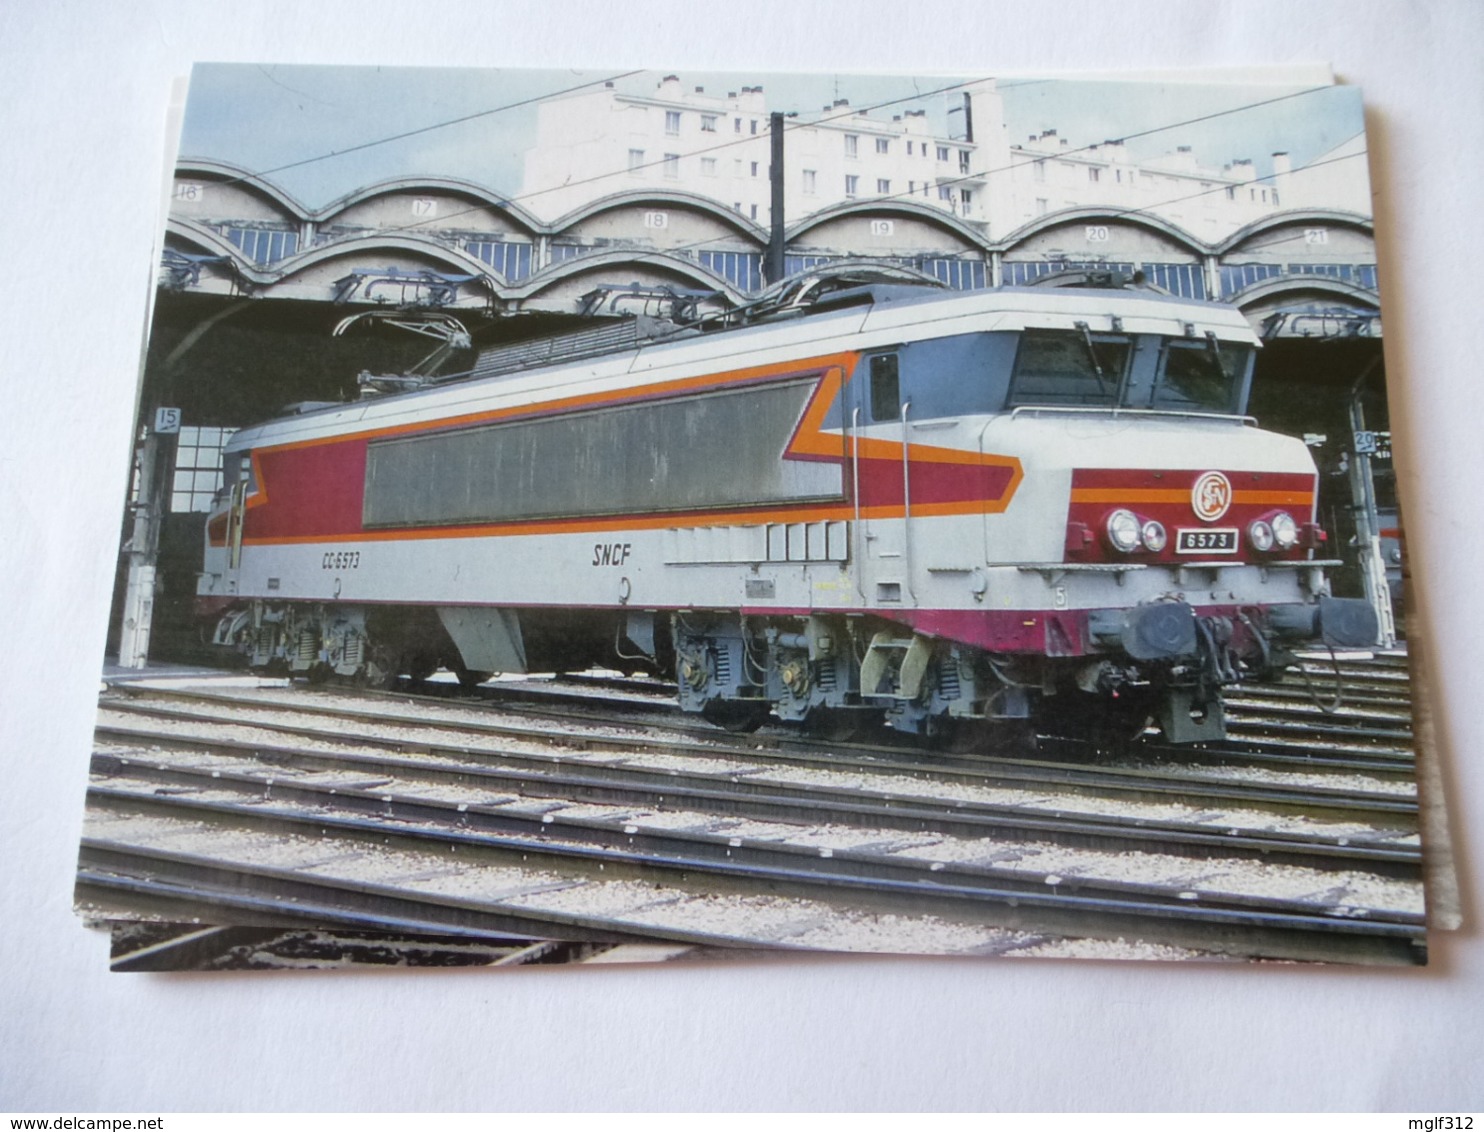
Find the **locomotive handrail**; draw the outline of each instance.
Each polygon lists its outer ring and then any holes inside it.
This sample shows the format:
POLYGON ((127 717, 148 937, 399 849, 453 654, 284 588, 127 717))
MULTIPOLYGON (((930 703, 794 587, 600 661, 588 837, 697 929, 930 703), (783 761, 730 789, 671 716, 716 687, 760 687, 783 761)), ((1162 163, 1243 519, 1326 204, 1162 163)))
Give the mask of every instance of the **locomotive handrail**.
POLYGON ((1040 574, 1047 585, 1057 585, 1068 573, 1106 573, 1115 575, 1118 584, 1123 585, 1125 574, 1149 568, 1149 564, 1143 563, 1028 563, 1015 565, 1021 572, 1031 572, 1040 574))
POLYGON ((863 564, 860 548, 860 541, 862 537, 861 520, 859 446, 858 440, 860 408, 857 406, 852 409, 850 431, 850 445, 852 460, 854 522, 852 530, 852 551, 856 588, 862 603, 866 604, 866 597, 863 581, 863 564))
POLYGON ((910 494, 909 424, 908 419, 911 402, 910 399, 903 403, 901 411, 902 433, 903 497, 904 510, 903 535, 904 570, 907 593, 913 605, 918 604, 913 586, 912 521, 910 494))
POLYGON ((1250 415, 1216 413, 1182 410, 1143 409, 1117 406, 1059 406, 1019 405, 1010 412, 1011 420, 1023 413, 1032 414, 1050 413, 1071 414, 1091 414, 1117 416, 1127 415, 1132 416, 1191 418, 1206 420, 1226 420, 1256 427, 1257 419, 1250 415))

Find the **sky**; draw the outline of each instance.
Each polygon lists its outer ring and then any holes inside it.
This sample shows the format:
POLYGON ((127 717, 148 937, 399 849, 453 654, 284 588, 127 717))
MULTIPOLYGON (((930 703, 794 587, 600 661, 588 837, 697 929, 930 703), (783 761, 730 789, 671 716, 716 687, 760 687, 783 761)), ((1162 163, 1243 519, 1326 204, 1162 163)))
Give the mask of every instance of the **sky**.
MULTIPOLYGON (((182 127, 181 156, 225 161, 267 177, 312 210, 371 183, 407 175, 446 176, 474 182, 518 201, 523 152, 535 142, 535 99, 612 79, 620 90, 638 93, 654 90, 665 71, 494 70, 203 64, 194 68, 182 127)), ((1271 153, 1286 150, 1297 168, 1363 129, 1360 90, 1351 87, 1070 80, 1016 76, 1000 80, 1011 144, 1051 127, 1073 147, 1124 137, 1135 160, 1148 160, 1188 144, 1202 164, 1219 166, 1237 158, 1251 158, 1260 177, 1271 171, 1271 153)), ((946 109, 953 85, 985 76, 897 76, 682 73, 682 84, 720 94, 761 83, 770 109, 797 112, 799 122, 816 121, 836 98, 847 98, 853 109, 878 106, 881 118, 919 107, 946 133, 946 109)))

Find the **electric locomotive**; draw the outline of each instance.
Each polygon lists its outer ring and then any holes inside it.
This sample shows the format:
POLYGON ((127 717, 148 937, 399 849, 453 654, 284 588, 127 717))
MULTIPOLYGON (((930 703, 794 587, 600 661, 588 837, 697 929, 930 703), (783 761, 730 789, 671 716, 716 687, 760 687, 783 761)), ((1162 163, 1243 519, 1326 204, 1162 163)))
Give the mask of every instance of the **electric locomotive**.
POLYGON ((597 664, 673 677, 681 706, 725 727, 752 728, 770 715, 833 733, 882 717, 897 730, 933 737, 981 724, 1108 734, 1158 725, 1173 743, 1221 737, 1223 686, 1278 677, 1294 645, 1370 646, 1378 628, 1369 604, 1330 596, 1315 509, 1317 471, 1302 441, 1262 430, 1244 414, 1258 340, 1239 311, 1128 288, 1017 288, 952 293, 908 286, 805 280, 752 309, 690 322, 640 316, 577 335, 485 351, 465 378, 286 416, 236 433, 226 454, 226 483, 208 522, 199 605, 215 621, 214 640, 261 666, 382 683, 448 666, 471 684, 492 674, 579 670, 597 664))

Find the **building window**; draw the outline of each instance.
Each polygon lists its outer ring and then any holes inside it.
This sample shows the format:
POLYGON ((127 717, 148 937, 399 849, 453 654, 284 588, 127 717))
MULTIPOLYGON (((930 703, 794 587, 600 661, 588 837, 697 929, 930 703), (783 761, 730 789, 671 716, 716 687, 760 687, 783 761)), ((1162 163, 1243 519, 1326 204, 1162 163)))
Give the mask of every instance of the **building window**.
POLYGON ((739 117, 734 119, 734 133, 740 134, 742 131, 742 119, 739 117))
POLYGON ((750 219, 756 221, 758 218, 758 207, 755 203, 750 206, 750 219))
POLYGON ((718 117, 715 115, 703 115, 701 117, 701 130, 704 132, 717 132, 717 127, 718 117))
POLYGON ((759 173, 759 162, 754 161, 750 163, 750 175, 755 178, 759 173))
POLYGON ((756 135, 758 131, 758 122, 755 118, 750 121, 750 132, 752 135, 756 135))
POLYGON ((717 163, 715 158, 703 157, 701 160, 701 169, 702 175, 713 177, 717 175, 717 163))
POLYGON ((1236 190, 1234 186, 1228 186, 1225 191, 1227 199, 1233 201, 1236 199, 1236 190))
POLYGON ((1049 202, 1047 198, 1036 198, 1036 212, 1038 216, 1044 215, 1048 212, 1049 206, 1049 202))
POLYGON ((671 179, 678 179, 680 171, 679 166, 679 154, 668 153, 664 155, 663 171, 666 178, 671 179))
POLYGON ((1100 170, 1095 167, 1088 167, 1088 179, 1090 183, 1098 183, 1100 179, 1100 170))
POLYGON ((906 147, 907 155, 911 156, 914 152, 914 144, 912 140, 908 140, 906 143, 906 147))
POLYGON ((236 430, 219 428, 182 426, 178 435, 169 511, 173 513, 209 511, 215 495, 223 481, 223 465, 222 450, 236 430))
POLYGON ((1118 183, 1122 183, 1122 170, 1115 170, 1115 178, 1118 183))
POLYGON ((852 199, 858 195, 858 189, 859 177, 855 175, 846 175, 845 180, 845 196, 852 199))
POLYGON ((908 195, 915 195, 916 191, 916 184, 915 180, 909 180, 909 186, 908 195))
POLYGON ((817 179, 815 170, 806 169, 802 171, 802 178, 803 182, 802 191, 807 195, 815 195, 817 191, 817 179))
POLYGON ((858 154, 858 136, 848 134, 844 136, 844 153, 847 158, 855 158, 858 154))
POLYGON ((242 251, 245 257, 260 265, 265 265, 294 254, 298 249, 298 232, 273 229, 263 229, 230 227, 224 230, 227 238, 242 251))
POLYGON ((960 149, 958 156, 958 165, 960 173, 966 174, 970 172, 970 151, 960 149))
POLYGON ((465 250, 493 268, 508 280, 513 281, 523 279, 530 275, 532 246, 528 243, 511 241, 471 239, 464 243, 465 250))
POLYGON ((966 213, 969 208, 973 199, 973 195, 971 191, 963 188, 960 192, 960 201, 966 213))
POLYGON ((1038 184, 1045 184, 1046 176, 1046 162, 1043 160, 1036 160, 1033 165, 1033 181, 1038 184))
POLYGON ((679 135, 680 131, 681 115, 679 111, 666 111, 665 116, 665 131, 667 135, 679 135))
POLYGON ((640 171, 644 164, 645 151, 641 149, 630 149, 628 152, 628 168, 631 173, 636 173, 640 171))
POLYGON ((875 149, 878 154, 887 154, 889 151, 889 139, 883 138, 875 138, 875 149))
POLYGON ((703 250, 697 254, 702 265, 744 290, 754 291, 762 287, 761 269, 762 256, 753 253, 726 252, 703 250))
POLYGON ((878 178, 876 184, 876 190, 878 194, 889 194, 891 190, 891 183, 889 179, 883 178, 878 178))
POLYGON ((734 202, 734 211, 739 214, 743 213, 742 212, 742 206, 741 202, 734 202))
POLYGON ((952 188, 943 184, 938 187, 938 195, 940 200, 947 201, 952 201, 952 188))
POLYGON ((949 160, 949 148, 946 146, 936 146, 936 160, 946 162, 949 160))

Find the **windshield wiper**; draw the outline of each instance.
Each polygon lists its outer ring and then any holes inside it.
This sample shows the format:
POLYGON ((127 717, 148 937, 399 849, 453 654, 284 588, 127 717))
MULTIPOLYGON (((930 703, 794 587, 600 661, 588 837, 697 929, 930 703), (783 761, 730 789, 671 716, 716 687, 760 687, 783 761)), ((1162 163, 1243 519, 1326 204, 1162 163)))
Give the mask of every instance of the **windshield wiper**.
POLYGON ((1226 367, 1220 351, 1217 337, 1214 331, 1207 330, 1205 336, 1209 351, 1216 367, 1222 378, 1230 385, 1233 377, 1226 367))
POLYGON ((1089 324, 1084 321, 1078 321, 1074 325, 1080 333, 1089 357, 1092 362, 1100 391, 1104 393, 1108 392, 1108 383, 1091 335, 1089 324))

